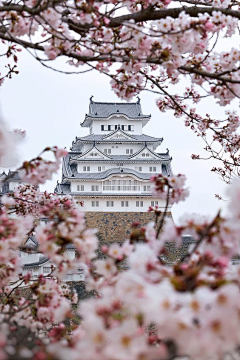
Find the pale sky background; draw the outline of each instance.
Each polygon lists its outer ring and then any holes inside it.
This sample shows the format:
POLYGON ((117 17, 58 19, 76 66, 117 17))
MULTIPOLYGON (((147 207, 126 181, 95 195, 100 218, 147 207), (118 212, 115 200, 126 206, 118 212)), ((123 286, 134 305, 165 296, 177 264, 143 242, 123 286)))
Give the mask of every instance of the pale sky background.
MULTIPOLYGON (((88 110, 90 96, 94 94, 94 100, 110 102, 120 101, 111 89, 108 78, 95 72, 79 75, 67 75, 54 72, 42 66, 24 51, 19 54, 19 75, 13 75, 12 80, 6 79, 0 90, 0 104, 2 116, 12 129, 19 128, 26 130, 27 136, 19 151, 19 157, 21 161, 37 156, 44 147, 55 145, 69 148, 76 136, 83 136, 88 134, 87 128, 81 129, 80 124, 88 110)), ((200 213, 206 215, 213 216, 219 208, 227 205, 215 198, 215 193, 225 196, 226 184, 210 171, 215 162, 211 161, 200 161, 191 159, 191 153, 203 154, 204 142, 189 129, 184 126, 184 120, 174 118, 173 112, 161 113, 155 104, 157 95, 144 92, 140 94, 143 113, 152 115, 152 119, 144 128, 144 133, 157 137, 163 137, 164 141, 158 150, 164 152, 168 147, 172 158, 172 168, 174 173, 184 173, 187 177, 187 185, 190 190, 190 195, 187 200, 174 206, 172 210, 174 220, 177 222, 178 218, 187 213, 200 213)), ((215 116, 220 116, 221 112, 218 107, 214 107, 213 101, 206 101, 201 105, 204 112, 215 108, 215 116)), ((53 192, 57 180, 61 180, 61 172, 41 188, 53 192)))

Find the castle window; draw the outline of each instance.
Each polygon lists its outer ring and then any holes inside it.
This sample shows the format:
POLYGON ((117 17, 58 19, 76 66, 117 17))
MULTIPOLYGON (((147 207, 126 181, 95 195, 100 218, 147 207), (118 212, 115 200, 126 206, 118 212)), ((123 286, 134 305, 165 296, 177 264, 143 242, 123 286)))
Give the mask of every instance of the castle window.
POLYGON ((45 274, 49 274, 51 271, 51 267, 43 267, 43 273, 45 274))
POLYGON ((133 131, 134 129, 134 125, 128 125, 128 131, 133 131))
POLYGON ((140 185, 139 181, 135 180, 129 180, 118 179, 114 180, 108 180, 103 182, 103 191, 141 191, 140 189, 140 185))
POLYGON ((109 154, 111 154, 111 149, 104 149, 104 153, 109 154))
POLYGON ((92 207, 99 207, 99 201, 92 201, 92 207))
POLYGON ((149 185, 144 185, 143 187, 143 191, 150 191, 151 186, 149 185))
POLYGON ((156 167, 149 167, 149 171, 152 172, 156 172, 156 167))
POLYGON ((142 167, 135 167, 135 171, 136 170, 140 172, 142 172, 142 167))
POLYGON ((89 173, 90 169, 90 166, 83 166, 83 171, 88 171, 89 173))
POLYGON ((112 201, 107 201, 106 204, 107 207, 114 207, 114 202, 112 201))
POLYGON ((143 201, 136 201, 136 207, 143 207, 143 201))
POLYGON ((133 154, 133 149, 126 149, 126 154, 133 154))
POLYGON ((105 166, 99 166, 98 168, 98 172, 104 171, 105 170, 105 166))
POLYGON ((97 185, 92 185, 91 188, 92 191, 99 191, 99 186, 97 185))
POLYGON ((158 201, 151 201, 151 207, 159 206, 158 205, 158 201))
POLYGON ((121 207, 128 207, 129 206, 129 202, 127 201, 121 201, 121 207))

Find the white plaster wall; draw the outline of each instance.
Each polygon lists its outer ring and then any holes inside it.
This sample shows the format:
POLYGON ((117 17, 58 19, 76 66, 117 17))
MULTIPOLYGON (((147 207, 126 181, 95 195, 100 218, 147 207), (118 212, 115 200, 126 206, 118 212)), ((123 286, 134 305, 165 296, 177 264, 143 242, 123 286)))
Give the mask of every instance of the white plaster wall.
MULTIPOLYGON (((23 272, 24 275, 30 272, 32 277, 35 278, 41 275, 48 276, 48 273, 44 272, 43 268, 45 267, 49 268, 49 273, 51 273, 51 269, 50 269, 52 265, 55 266, 51 263, 53 262, 48 261, 40 266, 33 268, 24 269, 23 272)), ((84 273, 82 269, 80 269, 80 270, 74 273, 68 274, 65 276, 64 281, 84 281, 85 277, 84 273)), ((75 251, 71 250, 67 250, 68 256, 69 254, 70 259, 74 259, 75 255, 75 251)))
POLYGON ((80 189, 81 189, 81 185, 84 185, 84 190, 83 192, 90 192, 92 191, 91 188, 92 185, 98 185, 99 187, 99 191, 103 190, 102 189, 102 181, 97 182, 97 181, 80 181, 78 182, 76 181, 71 183, 71 191, 74 192, 82 192, 81 190, 79 191, 77 189, 77 185, 80 185, 80 189))
POLYGON ((75 257, 75 250, 70 249, 72 250, 67 249, 66 252, 67 256, 71 259, 74 259, 75 257))
POLYGON ((151 207, 151 201, 158 201, 158 205, 160 208, 164 208, 165 204, 165 202, 161 200, 152 198, 151 197, 147 198, 127 198, 129 197, 117 198, 113 196, 110 198, 96 198, 98 197, 87 198, 87 199, 75 197, 76 201, 84 201, 84 205, 82 209, 85 211, 104 212, 147 212, 149 207, 150 205, 151 207), (107 207, 106 204, 107 201, 114 201, 114 207, 107 207), (99 201, 99 207, 93 207, 92 205, 92 201, 99 201), (121 201, 128 201, 128 207, 122 207, 121 205, 121 201), (143 201, 143 207, 137 207, 136 205, 136 201, 143 201))
POLYGON ((134 125, 134 130, 132 131, 126 131, 126 133, 133 134, 138 134, 138 135, 142 134, 142 120, 129 120, 122 116, 114 116, 107 120, 93 120, 92 125, 92 133, 95 134, 106 134, 106 135, 112 132, 113 131, 102 131, 101 129, 101 125, 134 125))
POLYGON ((117 163, 104 163, 104 161, 97 161, 95 162, 89 162, 79 163, 78 166, 78 172, 81 173, 99 173, 98 168, 99 167, 106 167, 104 168, 106 169, 101 171, 106 171, 106 170, 115 168, 119 168, 119 166, 123 167, 125 169, 129 169, 136 170, 136 167, 142 167, 142 173, 160 173, 162 172, 162 168, 161 163, 157 162, 145 164, 140 163, 142 162, 134 163, 124 163, 120 161, 117 163), (85 167, 89 166, 90 167, 90 171, 83 171, 83 170, 84 165, 85 167), (150 171, 150 167, 156 167, 156 172, 150 171))
POLYGON ((93 145, 91 144, 84 144, 81 150, 82 153, 84 153, 93 147, 93 145))
POLYGON ((10 182, 9 185, 9 190, 11 191, 15 191, 20 184, 19 182, 10 182))
MULTIPOLYGON (((102 143, 100 144, 96 144, 96 146, 100 151, 104 152, 104 149, 111 149, 111 154, 108 155, 127 155, 126 153, 126 149, 133 149, 133 154, 137 152, 143 148, 144 147, 143 144, 137 144, 131 143, 133 144, 129 144, 121 143, 123 144, 107 143, 102 143)), ((82 153, 84 153, 90 149, 91 149, 93 145, 88 144, 84 144, 84 145, 82 149, 82 153)), ((84 159, 88 158, 92 159, 93 157, 87 154, 84 158, 84 159)), ((100 155, 96 156, 96 160, 101 159, 100 155)), ((121 142, 121 139, 119 139, 118 142, 121 142)))
POLYGON ((103 152, 104 152, 104 149, 110 149, 112 153, 107 155, 131 155, 126 153, 126 149, 131 149, 133 150, 133 154, 137 152, 144 147, 140 144, 124 144, 126 143, 120 144, 115 144, 117 145, 112 144, 108 144, 104 143, 106 144, 97 144, 97 148, 103 152))
MULTIPOLYGON (((83 194, 87 192, 91 192, 95 193, 97 192, 101 193, 108 192, 106 193, 112 192, 114 196, 114 194, 119 193, 119 191, 103 191, 103 186, 106 180, 92 181, 78 181, 76 180, 71 182, 71 192, 74 193, 81 193, 83 194), (92 185, 94 186, 98 186, 98 191, 95 191, 97 190, 92 191, 92 185), (81 185, 85 186, 83 191, 81 191, 81 185), (80 190, 78 191, 77 185, 78 186, 79 185, 80 186, 80 190)), ((148 186, 149 185, 151 189, 153 184, 148 181, 139 181, 140 189, 139 191, 133 191, 135 192, 130 191, 126 191, 127 194, 133 194, 151 192, 151 190, 149 191, 144 190, 144 186, 148 186)), ((123 177, 117 176, 113 176, 108 179, 110 180, 136 180, 135 178, 128 176, 130 177, 124 176, 123 177)))
POLYGON ((41 255, 40 253, 29 253, 21 251, 19 254, 19 255, 21 259, 21 261, 23 265, 26 264, 32 263, 34 262, 38 262, 41 255))

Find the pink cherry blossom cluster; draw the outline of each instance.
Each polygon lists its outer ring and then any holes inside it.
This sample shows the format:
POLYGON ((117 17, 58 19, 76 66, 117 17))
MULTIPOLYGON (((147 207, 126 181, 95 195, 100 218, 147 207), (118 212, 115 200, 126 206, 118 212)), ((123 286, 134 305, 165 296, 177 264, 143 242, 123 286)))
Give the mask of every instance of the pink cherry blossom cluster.
POLYGON ((235 0, 183 1, 178 7, 172 0, 153 1, 123 0, 91 1, 79 0, 75 4, 68 0, 64 4, 57 2, 52 6, 44 1, 26 0, 17 1, 13 0, 9 3, 0 3, 0 19, 1 25, 0 38, 7 49, 0 55, 5 55, 9 62, 13 61, 13 65, 7 64, 9 77, 16 72, 17 54, 21 46, 30 50, 35 49, 36 53, 32 53, 38 61, 53 60, 61 56, 67 57, 69 66, 79 67, 84 66, 82 72, 95 70, 107 75, 110 79, 112 88, 120 98, 130 99, 143 90, 152 91, 160 95, 157 104, 161 112, 172 108, 176 116, 186 115, 186 125, 190 127, 208 143, 206 149, 211 152, 211 156, 222 162, 222 166, 219 170, 224 178, 239 164, 239 156, 235 156, 235 137, 227 139, 228 149, 225 157, 217 151, 219 135, 213 142, 207 140, 204 128, 214 137, 222 131, 222 120, 216 119, 210 114, 202 114, 196 109, 189 109, 189 100, 197 104, 201 98, 208 97, 214 99, 221 107, 229 104, 240 95, 240 56, 238 48, 226 43, 226 39, 238 36, 239 18, 235 0), (172 85, 180 82, 184 84, 176 94, 172 85), (227 46, 220 46, 224 40, 227 46), (210 118, 213 126, 208 126, 210 118))
MULTIPOLYGON (((71 349, 68 343, 57 342, 48 346, 46 350, 52 354, 63 360, 66 352, 76 360, 80 351, 83 358, 89 359, 98 356, 109 359, 117 359, 121 360, 127 358, 136 359, 145 358, 152 359, 156 358, 163 359, 178 357, 202 358, 206 359, 223 357, 225 353, 230 353, 238 347, 239 337, 239 266, 232 271, 228 259, 219 254, 211 252, 208 247, 210 238, 215 246, 216 228, 225 220, 218 215, 211 223, 205 219, 189 218, 181 228, 192 230, 191 234, 196 235, 196 242, 193 250, 182 259, 170 267, 160 260, 163 248, 161 236, 157 239, 153 224, 146 227, 146 241, 142 243, 132 243, 128 253, 128 270, 122 271, 119 261, 123 258, 125 243, 121 246, 113 245, 104 248, 104 252, 109 255, 107 261, 99 260, 94 263, 94 268, 87 280, 87 285, 97 291, 100 296, 79 304, 79 313, 83 321, 81 326, 73 332, 71 340, 71 349), (203 252, 204 242, 206 246, 203 252)), ((223 250, 226 245, 222 244, 223 250)))
MULTIPOLYGON (((8 284, 10 280, 16 276, 19 269, 20 263, 18 254, 18 250, 25 236, 27 231, 31 229, 33 219, 31 215, 21 218, 14 219, 8 216, 8 213, 4 209, 0 210, 0 267, 0 271, 1 285, 4 286, 8 284)), ((3 196, 2 203, 7 203, 7 206, 9 206, 9 202, 3 196)), ((0 291, 2 291, 2 286, 0 291)))
MULTIPOLYGON (((84 214, 71 198, 40 192, 37 188, 29 186, 19 188, 15 193, 2 197, 0 212, 0 277, 1 291, 0 308, 1 312, 0 325, 1 331, 0 352, 2 359, 7 359, 16 354, 21 360, 27 356, 37 360, 46 359, 65 359, 67 355, 70 360, 77 360, 80 352, 82 359, 90 360, 95 357, 120 360, 158 359, 163 360, 179 357, 218 359, 238 348, 240 340, 239 299, 239 279, 240 269, 239 265, 231 266, 231 259, 239 253, 240 184, 236 179, 229 191, 229 218, 224 218, 219 214, 213 219, 191 215, 182 217, 179 225, 175 225, 171 219, 166 217, 166 213, 155 208, 156 220, 142 228, 135 222, 130 238, 121 244, 111 244, 102 246, 102 252, 106 258, 98 259, 96 251, 99 245, 95 230, 85 228, 84 214), (46 277, 42 276, 33 280, 30 274, 22 275, 17 250, 31 251, 24 246, 24 239, 31 234, 35 234, 41 252, 54 263, 51 275, 46 277), (94 292, 95 296, 79 304, 76 312, 77 295, 62 281, 66 273, 75 272, 79 267, 84 268, 86 289, 94 292), (193 242, 186 253, 180 258, 176 257, 173 263, 168 262, 169 242, 174 242, 177 247, 181 246, 185 235, 191 236, 193 242), (17 337, 10 336, 11 332, 17 331, 17 325, 29 331, 34 342, 30 347, 20 343, 17 337), (76 257, 70 260, 64 251, 70 243, 76 248, 76 257), (21 287, 28 288, 28 296, 22 296, 21 287), (43 224, 38 220, 42 217, 48 218, 48 222, 43 224)), ((156 195, 166 200, 166 208, 171 204, 185 199, 188 191, 185 187, 185 178, 182 174, 168 178, 158 175, 153 178, 156 195)))
MULTIPOLYGON (((54 194, 45 192, 41 192, 33 186, 20 186, 15 192, 3 197, 2 202, 3 208, 11 210, 11 214, 16 213, 17 216, 22 216, 27 217, 31 215, 32 223, 32 227, 31 232, 35 235, 39 245, 38 250, 44 254, 57 266, 53 274, 59 278, 63 279, 66 274, 77 272, 79 268, 87 269, 86 264, 90 264, 91 260, 95 257, 95 253, 98 247, 98 243, 96 235, 97 229, 85 229, 85 221, 84 214, 79 206, 75 203, 73 199, 69 197, 60 197, 54 194), (70 259, 65 249, 68 244, 73 244, 76 250, 77 255, 75 259, 70 259), (48 222, 43 224, 41 221, 42 218, 47 218, 48 222)), ((31 249, 24 248, 29 252, 31 249)))
POLYGON ((30 184, 34 186, 45 183, 45 181, 51 179, 53 174, 58 171, 61 162, 60 161, 63 156, 67 155, 67 151, 63 149, 60 149, 56 147, 51 148, 46 148, 42 153, 50 151, 54 154, 55 161, 45 160, 40 156, 30 161, 25 161, 19 169, 19 174, 22 180, 26 183, 30 184))
POLYGON ((161 199, 167 200, 168 204, 178 203, 179 201, 183 201, 189 194, 189 190, 183 186, 185 186, 186 179, 185 175, 179 174, 176 176, 169 177, 167 178, 159 174, 160 175, 156 175, 152 176, 151 180, 154 184, 154 188, 153 192, 155 196, 159 197, 161 199))
MULTIPOLYGON (((235 1, 231 0, 191 1, 182 2, 177 8, 171 0, 160 1, 110 0, 104 2, 80 0, 73 4, 70 0, 62 4, 57 2, 52 6, 44 1, 26 0, 19 2, 12 0, 9 4, 0 3, 0 18, 1 26, 0 37, 7 50, 0 55, 5 55, 9 62, 13 61, 13 65, 7 64, 9 77, 16 72, 17 54, 21 46, 37 52, 32 54, 38 61, 53 60, 61 56, 67 57, 69 66, 79 67, 84 65, 83 72, 95 70, 107 75, 110 79, 112 88, 120 98, 130 99, 143 90, 152 91, 160 95, 157 104, 161 111, 174 110, 175 116, 186 116, 185 124, 190 127, 207 142, 206 150, 210 152, 212 157, 222 162, 222 167, 216 170, 227 182, 232 172, 239 164, 239 155, 236 155, 236 138, 229 135, 226 140, 227 146, 226 154, 218 151, 219 135, 223 129, 222 121, 209 114, 204 114, 196 109, 189 108, 189 101, 198 104, 199 100, 208 97, 213 99, 221 106, 226 106, 240 96, 240 55, 237 47, 221 46, 220 42, 237 35, 239 24, 239 16, 235 1), (175 94, 173 85, 180 82, 184 85, 175 94), (214 141, 208 141, 206 131, 214 137, 214 141), (43 41, 38 41, 40 35, 43 41)), ((53 163, 49 171, 54 171, 53 163)), ((233 120, 229 117, 228 125, 233 120)), ((43 173, 45 167, 41 164, 43 173)))

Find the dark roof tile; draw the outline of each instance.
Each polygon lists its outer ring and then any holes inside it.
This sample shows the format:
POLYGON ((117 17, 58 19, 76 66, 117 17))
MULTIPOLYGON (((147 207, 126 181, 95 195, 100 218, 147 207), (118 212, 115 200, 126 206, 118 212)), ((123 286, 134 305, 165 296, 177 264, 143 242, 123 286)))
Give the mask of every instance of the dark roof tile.
POLYGON ((110 116, 114 114, 121 114, 125 115, 130 118, 148 118, 151 116, 149 115, 144 115, 142 112, 141 106, 140 102, 134 103, 120 103, 96 102, 90 101, 89 110, 89 114, 86 115, 86 117, 99 118, 107 118, 110 116))

